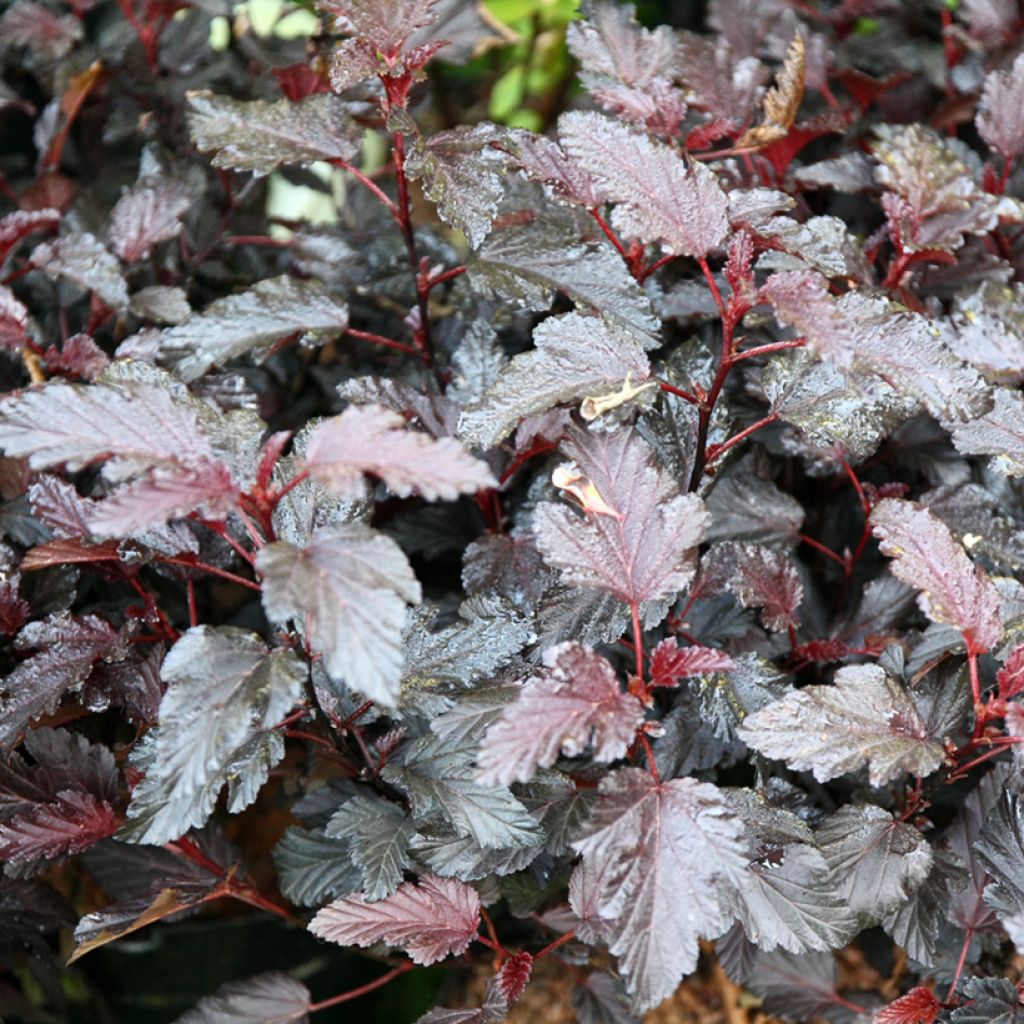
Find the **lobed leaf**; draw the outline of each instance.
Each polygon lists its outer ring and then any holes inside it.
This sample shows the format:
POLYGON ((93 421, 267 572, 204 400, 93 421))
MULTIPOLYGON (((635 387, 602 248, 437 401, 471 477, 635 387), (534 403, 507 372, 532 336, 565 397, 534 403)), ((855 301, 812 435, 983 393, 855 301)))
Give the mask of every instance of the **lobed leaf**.
POLYGON ((679 495, 669 473, 654 466, 649 446, 630 427, 602 434, 573 430, 563 450, 574 460, 568 476, 582 483, 569 491, 590 501, 582 517, 562 505, 543 503, 536 510, 533 524, 539 548, 547 563, 562 570, 566 583, 603 590, 628 603, 641 603, 674 597, 694 576, 696 551, 709 519, 701 501, 693 495, 679 495))
POLYGON ((740 738, 754 749, 799 771, 811 771, 821 783, 867 766, 872 786, 884 785, 905 772, 925 777, 939 768, 946 758, 941 736, 932 736, 922 711, 911 694, 876 665, 859 665, 840 668, 832 686, 810 686, 790 694, 746 718, 738 730, 740 738))
POLYGON ((955 540, 947 527, 931 512, 912 502, 890 498, 879 502, 872 511, 870 520, 883 553, 895 559, 892 569, 894 575, 920 591, 918 602, 923 612, 934 622, 951 624, 963 633, 969 645, 979 652, 992 649, 1004 635, 999 613, 1001 601, 998 591, 982 568, 973 564, 961 544, 955 540))
POLYGON ((486 448, 497 443, 523 418, 546 410, 560 403, 619 390, 622 385, 640 385, 648 379, 651 371, 642 341, 636 335, 600 318, 572 313, 545 320, 533 330, 534 349, 516 356, 503 369, 482 398, 464 411, 459 422, 459 434, 486 448))
POLYGON ((760 292, 773 305, 777 319, 800 332, 814 352, 840 367, 866 370, 881 377, 898 391, 920 401, 932 414, 941 419, 964 422, 990 410, 993 398, 981 377, 946 346, 922 315, 896 310, 886 301, 853 290, 837 300, 830 297, 826 278, 812 271, 788 271, 771 276, 760 292))
POLYGON ((221 788, 233 774, 254 772, 253 755, 264 762, 263 773, 284 755, 283 742, 274 734, 272 746, 260 748, 265 734, 295 705, 307 674, 293 652, 281 649, 270 651, 255 635, 233 627, 200 626, 187 630, 168 652, 160 673, 168 686, 160 703, 159 722, 144 761, 146 777, 134 790, 122 838, 132 842, 160 844, 179 838, 190 828, 201 826, 212 812, 221 788))
MULTIPOLYGON (((583 864, 596 873, 595 902, 597 913, 609 923, 609 950, 617 957, 636 1011, 649 1009, 672 993, 683 975, 695 970, 699 937, 719 935, 726 922, 718 886, 723 876, 746 866, 746 851, 740 826, 716 787, 689 778, 658 782, 642 769, 622 768, 603 778, 593 814, 573 847, 583 855, 583 864)), ((575 901, 572 907, 581 918, 586 918, 582 907, 575 901)))
POLYGON ((986 143, 1006 160, 1012 160, 1024 151, 1024 56, 1018 55, 1010 69, 993 71, 986 76, 975 124, 979 133, 986 143))
POLYGON ((348 324, 348 309, 346 304, 332 297, 316 282, 282 276, 259 281, 246 291, 219 299, 162 333, 159 340, 159 353, 173 362, 179 375, 187 381, 196 380, 212 368, 254 350, 265 349, 293 334, 307 336, 313 339, 344 332, 348 324))
POLYGON ((616 204, 612 223, 623 236, 663 244, 669 252, 703 259, 723 242, 728 232, 727 200, 713 172, 702 163, 687 163, 671 149, 593 112, 570 112, 559 119, 559 137, 564 151, 593 179, 603 199, 616 204))
POLYGON ((577 757, 590 748, 594 761, 611 762, 624 756, 644 718, 643 707, 635 696, 622 692, 612 665, 584 645, 570 642, 548 649, 544 656, 544 669, 527 680, 516 701, 506 707, 485 734, 477 760, 477 781, 486 785, 507 785, 530 780, 539 768, 551 767, 560 756, 577 757))
POLYGON ((324 654, 324 666, 329 676, 389 707, 397 703, 402 672, 401 636, 407 604, 417 604, 421 598, 421 589, 404 554, 395 542, 360 523, 316 528, 303 548, 281 540, 262 548, 255 563, 264 577, 262 600, 268 617, 280 624, 295 616, 303 629, 308 616, 310 643, 324 654))
POLYGON ((370 473, 383 479, 391 491, 402 498, 418 492, 429 500, 453 500, 461 495, 497 485, 485 463, 473 457, 453 438, 434 439, 422 432, 406 430, 404 417, 379 405, 351 406, 340 415, 323 421, 312 430, 305 452, 305 466, 314 478, 328 490, 344 499, 355 500, 364 495, 363 474, 370 473))
POLYGON ((269 972, 240 981, 224 983, 214 993, 205 997, 193 1008, 177 1019, 176 1024, 290 1024, 308 1024, 307 1010, 313 1001, 305 985, 283 973, 269 972))
POLYGON ((428 965, 465 951, 476 935, 480 922, 481 899, 473 888, 459 881, 424 874, 417 885, 403 883, 389 898, 369 904, 360 894, 335 901, 317 913, 308 928, 318 937, 344 945, 370 946, 382 941, 405 950, 416 964, 428 965))
POLYGON ((653 313, 650 301, 630 274, 622 258, 605 239, 585 244, 579 242, 576 230, 570 234, 556 223, 549 224, 531 219, 529 223, 494 230, 468 261, 470 284, 485 295, 496 296, 528 309, 541 311, 550 308, 554 292, 561 292, 583 309, 598 312, 607 320, 635 333, 645 348, 654 347, 660 323, 653 313))
POLYGON ((195 147, 203 152, 216 151, 211 163, 216 167, 253 171, 258 174, 268 174, 281 164, 309 164, 317 161, 352 160, 359 151, 359 131, 345 103, 333 95, 311 95, 297 102, 285 99, 270 103, 262 100, 244 101, 200 91, 189 93, 186 120, 189 134, 195 147))

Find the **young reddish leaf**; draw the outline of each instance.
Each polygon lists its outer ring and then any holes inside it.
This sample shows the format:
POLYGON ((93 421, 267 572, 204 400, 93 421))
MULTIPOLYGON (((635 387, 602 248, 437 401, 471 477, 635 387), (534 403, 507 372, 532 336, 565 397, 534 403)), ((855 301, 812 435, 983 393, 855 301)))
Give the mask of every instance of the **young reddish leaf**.
POLYGON ((90 519, 90 532, 97 537, 130 537, 150 527, 183 517, 198 509, 211 519, 226 519, 236 506, 239 491, 227 467, 217 459, 207 459, 186 467, 157 468, 98 503, 90 519))
POLYGON ((893 574, 909 585, 921 591, 917 603, 932 622, 949 623, 962 632, 969 647, 979 653, 992 649, 1002 637, 1004 632, 999 613, 1001 602, 999 593, 983 569, 973 564, 963 547, 952 535, 946 525, 927 509, 910 501, 888 498, 878 503, 872 511, 870 520, 883 553, 895 559, 892 566, 893 574))
POLYGON ((182 219, 193 205, 193 196, 184 184, 174 180, 152 177, 143 179, 119 198, 110 215, 109 240, 113 251, 126 263, 136 262, 148 256, 156 244, 174 237, 180 232, 182 219))
POLYGON ((570 50, 581 66, 581 78, 587 88, 592 90, 611 83, 620 82, 632 86, 645 87, 656 79, 672 77, 677 70, 678 48, 674 33, 668 26, 660 26, 652 31, 638 25, 633 4, 622 5, 602 0, 589 6, 585 20, 570 22, 567 34, 567 42, 570 50))
POLYGON ((806 69, 806 49, 803 36, 798 32, 789 45, 784 64, 778 76, 776 85, 766 94, 763 103, 764 120, 762 124, 747 130, 736 142, 736 148, 758 148, 783 139, 793 127, 804 93, 806 69))
POLYGON ((678 58, 678 45, 671 30, 665 25, 651 31, 637 24, 633 6, 601 2, 591 6, 585 20, 570 23, 567 36, 569 49, 581 64, 580 79, 601 106, 660 134, 674 137, 687 111, 682 92, 673 84, 678 58))
POLYGON ((78 853, 104 838, 113 835, 120 823, 120 817, 110 805, 88 793, 73 789, 59 792, 51 803, 37 805, 27 811, 0 822, 0 859, 13 863, 54 858, 78 853))
POLYGON ((669 687, 677 686, 682 679, 695 677, 706 673, 730 671, 736 668, 736 664, 730 656, 723 651, 697 645, 686 647, 680 647, 674 638, 666 638, 657 645, 651 655, 650 670, 651 682, 652 686, 669 687))
POLYGON ((29 487, 28 495, 33 515, 51 530, 58 539, 74 539, 87 537, 89 533, 89 521, 96 504, 92 499, 82 498, 71 484, 51 474, 40 474, 29 487))
POLYGON ((386 56, 392 56, 419 29, 431 24, 437 17, 435 9, 439 0, 323 0, 320 6, 336 15, 340 20, 342 29, 367 42, 386 56))
POLYGON ((942 1004, 932 992, 922 986, 917 986, 877 1011, 873 1015, 873 1024, 933 1024, 942 1010, 942 1004))
POLYGON ((795 566, 785 553, 758 544, 729 545, 729 559, 733 566, 728 582, 728 588, 737 596, 744 607, 759 607, 764 627, 774 632, 782 632, 800 625, 799 607, 803 599, 803 586, 795 566))
POLYGON ((2 264, 8 254, 20 240, 37 231, 53 229, 60 225, 61 215, 57 209, 43 208, 34 211, 20 210, 8 214, 0 220, 0 264, 2 264))
POLYGON ((380 941, 404 949, 415 963, 428 965, 465 951, 476 935, 480 922, 481 899, 473 888, 460 881, 423 874, 418 885, 404 883, 387 899, 368 904, 360 894, 332 902, 315 916, 308 928, 318 937, 344 945, 372 946, 380 941))
POLYGON ((212 994, 201 999, 196 1006, 177 1019, 176 1024, 308 1024, 307 1010, 312 1002, 309 991, 304 984, 281 972, 268 972, 240 981, 234 981, 223 984, 212 994))
POLYGON ((883 299, 852 291, 837 299, 830 297, 827 279, 814 271, 789 271, 772 275, 761 289, 761 295, 773 305, 778 320, 802 333, 811 349, 836 366, 875 373, 900 392, 922 402, 931 414, 949 421, 966 421, 986 413, 992 406, 992 396, 978 373, 945 346, 924 316, 896 309, 883 299))
POLYGON ((14 636, 28 620, 31 615, 31 606, 18 596, 19 577, 15 575, 13 579, 3 580, 0 584, 0 635, 7 636, 14 636))
POLYGON ((625 237, 663 243, 669 252, 703 258, 723 242, 728 231, 727 200, 713 172, 701 163, 686 163, 673 150, 593 112, 574 112, 563 115, 559 122, 559 135, 564 151, 592 177, 605 200, 616 203, 612 223, 625 237))
POLYGON ((1008 655, 1005 662, 998 672, 996 678, 998 686, 1000 699, 1008 700, 1024 691, 1024 645, 1019 645, 1008 655))
POLYGON ((253 171, 262 175, 268 174, 282 164, 308 164, 321 160, 351 160, 357 155, 360 130, 353 121, 345 103, 334 95, 314 95, 295 103, 285 98, 272 103, 262 100, 244 101, 201 91, 188 93, 187 126, 193 142, 200 151, 216 151, 211 163, 216 167, 253 171))
POLYGON ((330 676, 386 706, 395 706, 399 695, 403 663, 401 641, 407 605, 420 603, 421 589, 402 550, 392 539, 377 533, 361 523, 316 529, 305 547, 298 548, 283 540, 263 547, 256 564, 264 575, 263 604, 269 618, 280 624, 295 616, 301 629, 310 618, 310 643, 324 654, 324 666, 330 676))
POLYGON ((213 367, 254 350, 265 349, 291 335, 303 335, 309 340, 317 340, 342 333, 348 325, 348 306, 328 293, 319 282, 298 279, 285 275, 258 281, 246 291, 219 299, 180 323, 164 331, 159 340, 159 353, 175 361, 178 374, 189 381, 199 378, 213 367))
POLYGON ((48 369, 53 373, 66 374, 92 380, 110 365, 110 358, 96 343, 92 336, 84 333, 77 333, 64 340, 59 351, 53 346, 49 346, 44 356, 48 369))
POLYGON ((654 467, 650 447, 630 428, 597 434, 575 429, 563 450, 574 460, 573 473, 585 479, 613 515, 594 512, 581 517, 564 505, 541 503, 534 515, 534 528, 541 553, 549 564, 562 570, 564 579, 571 584, 605 590, 627 603, 641 603, 675 596, 694 576, 697 548, 710 518, 697 496, 678 494, 675 483, 665 470, 654 467))
POLYGON ((513 1003, 517 1001, 526 989, 532 973, 533 961, 531 954, 525 951, 519 951, 506 958, 496 975, 495 984, 508 1003, 513 1003))
POLYGON ((548 137, 520 130, 509 133, 503 145, 513 154, 515 162, 514 166, 532 180, 542 182, 550 187, 557 197, 590 208, 599 206, 601 202, 593 181, 586 172, 567 156, 555 140, 548 137))
MULTIPOLYGON (((609 922, 609 950, 617 957, 636 1011, 652 1008, 675 990, 683 975, 695 970, 699 937, 719 935, 727 923, 717 885, 724 875, 745 870, 748 858, 742 826, 715 786, 688 778, 657 782, 646 770, 625 767, 603 778, 593 814, 580 837, 572 844, 595 875, 597 913, 609 922)), ((573 905, 580 917, 583 908, 573 905)))
POLYGON ((515 781, 526 782, 534 776, 538 768, 553 766, 559 756, 578 757, 591 747, 593 760, 608 763, 624 756, 645 716, 638 698, 622 691, 614 670, 607 661, 582 644, 568 642, 549 649, 544 656, 544 669, 527 679, 516 701, 504 709, 499 718, 488 729, 477 758, 477 781, 485 785, 508 785, 515 781))
POLYGON ((17 352, 26 344, 26 330, 28 323, 28 310, 14 295, 8 288, 0 285, 0 349, 10 352, 17 352))
POLYGON ((470 455, 455 438, 434 439, 425 433, 406 429, 404 417, 379 405, 349 406, 341 415, 322 421, 311 433, 305 457, 305 465, 316 480, 333 493, 347 499, 358 499, 364 492, 363 476, 366 472, 380 477, 397 496, 404 497, 416 492, 431 500, 453 500, 461 494, 469 494, 497 484, 486 464, 470 455))
POLYGON ((1010 69, 990 72, 986 77, 976 120, 978 132, 987 144, 1007 160, 1012 160, 1024 152, 1024 54, 1019 54, 1010 69))
POLYGON ((997 224, 996 198, 983 191, 975 182, 956 148, 938 132, 919 124, 901 125, 882 124, 875 128, 878 140, 871 149, 878 162, 875 173, 876 180, 899 200, 898 205, 887 208, 890 223, 899 234, 905 251, 940 250, 952 251, 963 245, 965 234, 985 234, 997 224))
POLYGON ((514 357, 480 401, 469 407, 459 421, 459 433, 486 448, 501 440, 521 418, 542 412, 559 403, 617 391, 626 380, 639 385, 650 377, 650 365, 639 337, 599 318, 573 313, 560 317, 551 317, 537 326, 533 333, 535 348, 514 357))
POLYGON ((883 786, 904 772, 925 777, 939 768, 945 760, 943 737, 931 735, 927 720, 910 693, 876 665, 857 665, 839 669, 832 686, 811 686, 796 690, 745 719, 738 729, 740 738, 750 747, 799 771, 811 771, 821 783, 867 766, 872 786, 883 786))

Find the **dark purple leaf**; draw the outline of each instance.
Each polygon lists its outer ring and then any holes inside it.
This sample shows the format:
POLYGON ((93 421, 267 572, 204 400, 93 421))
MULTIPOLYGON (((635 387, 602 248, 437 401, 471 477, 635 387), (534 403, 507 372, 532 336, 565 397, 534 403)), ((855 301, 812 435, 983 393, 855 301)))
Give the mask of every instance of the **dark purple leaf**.
POLYGON ((81 686, 100 657, 116 660, 124 656, 122 635, 99 616, 73 617, 66 612, 23 627, 14 644, 21 650, 36 648, 37 652, 18 664, 0 684, 0 746, 9 747, 31 720, 55 710, 64 694, 81 686))
POLYGON ((590 747, 594 761, 611 762, 624 756, 645 716, 638 698, 622 691, 614 670, 606 660, 579 643, 566 643, 549 649, 544 656, 544 669, 527 680, 517 700, 506 708, 486 732, 477 759, 477 780, 486 785, 508 785, 514 781, 526 782, 541 768, 552 766, 559 756, 578 757, 590 747))
POLYGON ((159 352, 175 362, 178 373, 186 380, 196 380, 212 368, 244 354, 266 348, 292 335, 300 335, 311 341, 342 333, 348 325, 348 305, 330 296, 319 283, 282 276, 258 281, 248 290, 216 300, 204 309, 163 332, 159 339, 159 352))
POLYGON ((1024 151, 1024 55, 1018 55, 1011 68, 990 73, 986 78, 976 121, 978 132, 988 145, 1005 159, 1012 160, 1024 151))
MULTIPOLYGON (((158 727, 148 735, 148 746, 137 749, 137 760, 146 778, 134 789, 122 838, 133 842, 159 844, 174 840, 207 820, 225 783, 247 772, 259 784, 266 779, 266 771, 285 754, 279 734, 266 735, 295 705, 306 674, 293 652, 284 649, 270 650, 255 635, 233 627, 199 626, 186 631, 166 655, 160 672, 167 686, 160 704, 158 727)), ((232 810, 242 810, 256 795, 233 784, 232 810)))
POLYGON ((695 572, 696 550, 710 519, 698 497, 679 494, 668 472, 655 466, 649 446, 630 428, 604 433, 573 431, 564 451, 574 462, 558 471, 557 482, 583 506, 583 516, 562 504, 542 503, 533 516, 539 549, 548 563, 562 570, 564 579, 571 584, 605 590, 627 603, 642 603, 673 596, 688 585, 695 572))
MULTIPOLYGON (((725 874, 743 869, 747 859, 741 828, 716 787, 687 778, 658 783, 644 770, 625 767, 605 777, 600 786, 598 802, 582 836, 572 844, 599 878, 596 893, 597 910, 611 927, 609 950, 617 956, 636 1010, 651 1008, 674 991, 683 975, 696 968, 699 937, 720 935, 726 922, 717 884, 725 874)), ((582 918, 581 907, 573 907, 582 918)))
POLYGON ((920 592, 918 602, 923 612, 934 622, 949 623, 961 631, 976 651, 986 651, 995 646, 1004 635, 999 613, 1001 598, 994 585, 982 568, 973 564, 962 545, 956 541, 946 526, 930 511, 914 503, 898 499, 884 499, 871 512, 871 522, 883 553, 893 558, 892 571, 894 575, 920 592))
POLYGON ((114 253, 128 264, 147 258, 156 244, 174 237, 180 232, 182 219, 192 206, 193 198, 186 184, 168 179, 145 178, 121 196, 110 215, 109 240, 114 253))
POLYGON ((535 328, 533 334, 535 348, 513 358, 483 397, 464 412, 459 423, 460 434, 486 448, 496 444, 524 417, 542 412, 561 402, 584 399, 594 404, 603 401, 610 409, 649 389, 650 366, 641 338, 600 318, 571 313, 561 317, 549 318, 535 328))
POLYGON ((460 881, 423 875, 417 885, 402 883, 391 897, 372 904, 366 903, 361 895, 334 901, 318 913, 308 927, 317 936, 342 945, 370 946, 382 941, 405 950, 415 963, 427 965, 465 951, 475 936, 480 923, 480 898, 474 889, 460 881))
POLYGON ((65 278, 84 291, 93 292, 105 305, 115 310, 121 310, 128 306, 128 290, 119 262, 96 237, 89 233, 73 233, 36 246, 31 255, 31 263, 53 279, 65 278))
POLYGON ((309 620, 309 641, 324 654, 324 666, 331 677, 389 707, 397 702, 402 674, 401 636, 408 604, 420 603, 421 589, 404 554, 394 541, 359 523, 315 530, 303 549, 281 540, 261 550, 256 566, 264 573, 263 601, 268 617, 281 624, 294 616, 302 629, 309 620))
POLYGON ((812 686, 790 692, 787 696, 750 716, 739 726, 739 736, 747 745, 771 758, 782 760, 793 769, 811 771, 819 781, 826 781, 867 766, 872 785, 884 785, 905 772, 924 777, 938 769, 946 759, 942 736, 931 736, 925 717, 912 695, 876 665, 860 665, 841 668, 832 686, 812 686))
POLYGON ((317 161, 334 159, 351 160, 358 152, 359 129, 353 121, 345 103, 333 95, 314 95, 297 102, 284 99, 271 103, 261 100, 243 101, 206 92, 189 93, 187 119, 190 136, 199 151, 216 151, 211 163, 217 167, 254 171, 258 174, 268 174, 281 164, 309 164, 317 161))
POLYGON ((496 482, 485 464, 471 456, 455 438, 432 439, 425 433, 405 429, 404 417, 378 405, 350 406, 341 415, 322 422, 312 431, 305 454, 305 464, 314 478, 330 491, 343 498, 357 499, 365 492, 364 474, 369 473, 379 477, 401 498, 415 492, 431 500, 443 499, 452 500, 461 495, 494 486, 496 482))
POLYGON ((283 973, 269 972, 241 981, 229 982, 220 986, 216 992, 201 999, 196 1006, 177 1019, 176 1024, 308 1024, 307 1010, 313 1001, 305 985, 283 973))
POLYGON ((564 151, 592 177, 603 199, 614 203, 613 224, 625 237, 663 243, 669 252, 703 258, 724 242, 728 231, 727 200, 713 172, 701 163, 687 163, 673 150, 600 115, 588 112, 564 114, 559 123, 559 137, 564 151))

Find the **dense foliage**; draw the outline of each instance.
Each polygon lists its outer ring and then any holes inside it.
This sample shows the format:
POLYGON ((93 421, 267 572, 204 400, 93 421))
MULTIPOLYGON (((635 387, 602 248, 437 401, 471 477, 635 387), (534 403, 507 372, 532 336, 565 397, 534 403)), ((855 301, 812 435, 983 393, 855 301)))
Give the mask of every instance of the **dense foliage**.
POLYGON ((482 1006, 428 1011, 421 1024, 499 1024, 527 989, 535 960, 562 958, 580 1024, 628 1024, 710 964, 770 1015, 895 1024, 1024 1020, 1012 957, 1024 953, 1024 446, 1024 172, 1024 23, 1014 1, 710 0, 703 30, 641 25, 632 7, 599 0, 563 31, 535 5, 530 40, 511 66, 490 45, 522 45, 485 10, 458 0, 319 0, 299 32, 260 36, 222 0, 14 0, 0 18, 0 360, 1 627, 0 808, 2 1010, 63 1020, 87 954, 175 915, 200 920, 227 899, 386 965, 369 983, 315 1001, 301 978, 282 971, 240 974, 179 1019, 189 1024, 293 1022, 387 984, 416 965, 491 966, 482 1006), (834 952, 847 949, 890 978, 883 991, 841 991, 834 952), (523 108, 489 121, 483 84, 516 73, 523 108), (280 192, 320 196, 320 216, 282 214, 280 192), (579 71, 576 90, 557 55, 563 37, 579 71))

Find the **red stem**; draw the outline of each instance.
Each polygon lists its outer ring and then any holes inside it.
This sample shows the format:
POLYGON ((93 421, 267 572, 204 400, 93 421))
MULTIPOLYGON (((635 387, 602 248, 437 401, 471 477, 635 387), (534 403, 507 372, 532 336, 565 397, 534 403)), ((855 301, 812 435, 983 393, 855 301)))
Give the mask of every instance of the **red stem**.
POLYGON ((272 505, 276 506, 282 499, 296 487, 308 479, 310 474, 308 470, 302 470, 279 490, 270 495, 269 499, 272 505))
POLYGON ((431 289, 458 277, 465 273, 468 269, 464 264, 444 272, 431 279, 428 283, 428 289, 431 289))
POLYGON ((417 356, 422 357, 421 351, 414 347, 376 334, 352 328, 346 328, 345 334, 368 341, 372 343, 417 356))
POLYGON ((732 360, 736 362, 747 359, 771 354, 775 352, 804 347, 807 339, 801 338, 767 344, 737 353, 732 360))
POLYGON ((177 557, 163 556, 158 559, 162 564, 178 565, 206 572, 257 592, 262 592, 261 586, 257 583, 220 568, 192 559, 177 557))
POLYGON ((380 977, 355 989, 308 1006, 304 1012, 313 1013, 360 997, 386 985, 401 975, 412 969, 413 965, 412 961, 406 961, 380 977))
POLYGON ((629 264, 630 260, 629 253, 617 235, 607 222, 601 213, 597 208, 592 208, 588 211, 606 236, 625 261, 629 264))
POLYGON ((956 988, 966 963, 966 958, 974 936, 974 928, 967 928, 965 934, 965 938, 958 961, 954 977, 946 996, 945 1001, 948 1005, 954 997, 956 988))
POLYGON ((536 961, 571 941, 575 936, 575 931, 571 930, 550 943, 532 957, 536 961))
POLYGON ((700 404, 700 399, 695 395, 679 388, 673 385, 663 381, 659 381, 658 384, 660 389, 666 392, 678 396, 691 403, 696 405, 700 404))
POLYGON ((649 740, 646 734, 642 731, 638 733, 638 739, 645 752, 647 758, 649 771, 655 783, 660 784, 660 776, 649 740))
POLYGON ((726 307, 712 273, 708 265, 706 258, 700 258, 698 263, 703 273, 711 291, 716 305, 723 320, 726 318, 726 307))
POLYGON ((803 533, 799 533, 798 537, 801 542, 811 547, 837 563, 845 569, 847 564, 845 559, 834 551, 815 539, 803 533))
POLYGON ((348 172, 358 181, 373 193, 376 198, 386 207, 395 219, 399 221, 399 210, 393 200, 369 177, 349 162, 341 158, 336 158, 330 161, 333 165, 348 172))
POLYGON ((771 413, 721 444, 709 447, 705 464, 710 464, 726 452, 765 426, 778 420, 778 413, 771 413))
POLYGON ((636 675, 642 682, 644 673, 643 662, 644 657, 643 652, 643 642, 639 610, 639 604, 634 601, 631 605, 632 627, 636 666, 636 675))

